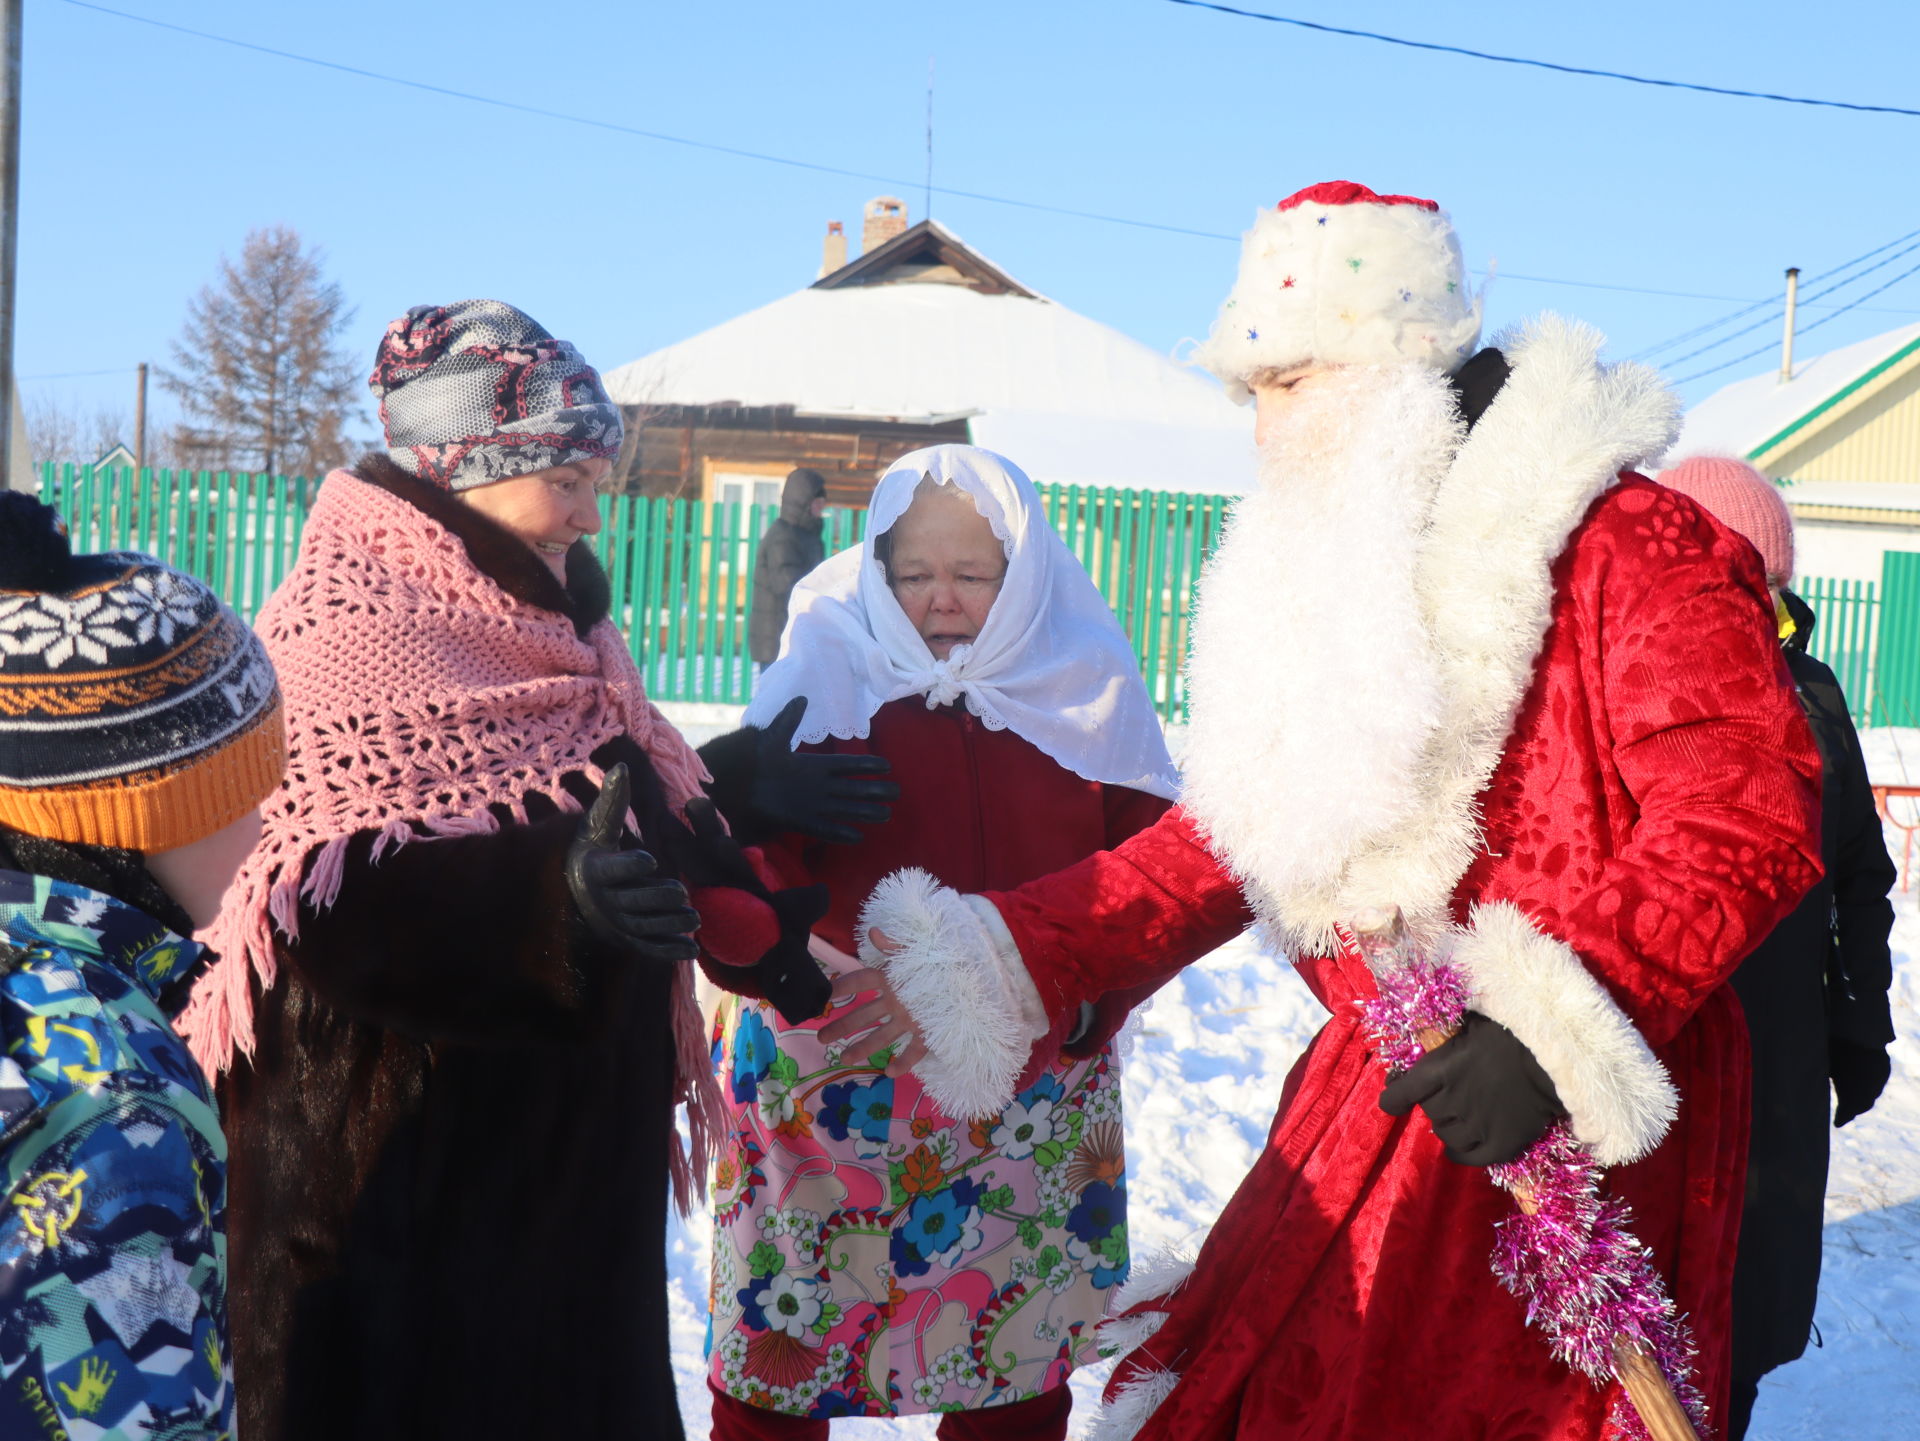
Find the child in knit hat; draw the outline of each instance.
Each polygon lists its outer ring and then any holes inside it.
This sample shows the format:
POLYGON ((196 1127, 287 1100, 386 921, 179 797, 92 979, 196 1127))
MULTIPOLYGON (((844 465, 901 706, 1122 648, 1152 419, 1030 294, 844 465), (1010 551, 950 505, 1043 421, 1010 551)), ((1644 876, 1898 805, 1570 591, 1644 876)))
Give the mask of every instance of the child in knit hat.
POLYGON ((28 496, 0 491, 0 1152, 8 1200, 0 1215, 0 1436, 229 1435, 234 1412, 226 1317, 225 1144, 207 1081, 171 1024, 197 971, 202 948, 187 937, 216 913, 222 893, 259 835, 258 806, 279 782, 285 750, 275 673, 255 635, 200 582, 139 554, 72 555, 60 517, 28 496))

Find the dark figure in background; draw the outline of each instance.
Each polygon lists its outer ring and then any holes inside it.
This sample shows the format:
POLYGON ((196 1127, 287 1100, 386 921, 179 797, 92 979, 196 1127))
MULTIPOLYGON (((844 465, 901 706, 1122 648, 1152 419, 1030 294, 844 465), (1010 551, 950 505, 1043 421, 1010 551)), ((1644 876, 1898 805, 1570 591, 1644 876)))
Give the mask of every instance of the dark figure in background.
POLYGON ((1834 672, 1806 651, 1816 617, 1806 604, 1783 588, 1793 569, 1791 517, 1774 487, 1743 461, 1696 457, 1660 475, 1660 482, 1687 494, 1756 545, 1782 609, 1784 654, 1820 753, 1823 775, 1822 859, 1826 876, 1744 962, 1731 980, 1747 1017, 1753 1055, 1753 1119, 1744 1210, 1734 1280, 1733 1382, 1725 1441, 1741 1441, 1748 1427, 1761 1375, 1803 1355, 1813 1321, 1821 1261, 1824 1194, 1829 1162, 1828 1083, 1835 1093, 1834 1126, 1843 1125, 1872 1106, 1889 1078, 1891 964, 1888 941, 1893 915, 1887 896, 1896 877, 1873 801, 1862 749, 1834 672))
POLYGON ((790 472, 784 487, 780 514, 761 539, 756 562, 749 623, 749 647, 752 660, 763 667, 776 660, 787 618, 789 596, 796 582, 825 560, 822 519, 826 504, 826 481, 818 471, 799 467, 790 472))

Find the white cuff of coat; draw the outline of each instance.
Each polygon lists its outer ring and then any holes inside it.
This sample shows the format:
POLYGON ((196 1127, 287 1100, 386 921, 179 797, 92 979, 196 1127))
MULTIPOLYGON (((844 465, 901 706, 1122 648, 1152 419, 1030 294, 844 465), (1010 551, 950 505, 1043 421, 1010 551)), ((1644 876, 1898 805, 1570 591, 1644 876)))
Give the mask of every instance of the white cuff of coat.
POLYGON ((1634 1025, 1568 945, 1542 933, 1522 911, 1506 901, 1474 906, 1468 930, 1456 934, 1452 956, 1469 981, 1472 1007, 1508 1028, 1527 1046, 1554 1083, 1576 1138, 1588 1146, 1601 1166, 1623 1165, 1649 1153, 1659 1144, 1677 1113, 1677 1095, 1664 1069, 1634 1025))
POLYGON ((952 1118, 970 1120, 997 1114, 1014 1098, 1016 1081, 1029 1063, 1033 1045, 1050 1031, 1044 1007, 1001 915, 985 898, 959 894, 919 869, 904 869, 881 879, 864 906, 860 926, 862 958, 884 969, 928 1055, 915 1072, 939 1108, 952 1118), (890 959, 879 954, 865 938, 875 928, 901 947, 890 959))

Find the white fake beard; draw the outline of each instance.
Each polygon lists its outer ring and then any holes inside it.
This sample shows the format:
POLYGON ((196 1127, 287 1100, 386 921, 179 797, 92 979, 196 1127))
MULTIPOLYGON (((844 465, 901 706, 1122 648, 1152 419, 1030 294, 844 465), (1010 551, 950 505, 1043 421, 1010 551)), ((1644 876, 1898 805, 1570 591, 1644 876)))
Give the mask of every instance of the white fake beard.
POLYGON ((1183 804, 1248 893, 1263 921, 1287 938, 1289 898, 1336 887, 1354 850, 1407 816, 1417 803, 1416 767, 1441 714, 1439 667, 1415 581, 1419 542, 1433 499, 1464 435, 1445 376, 1424 366, 1346 368, 1317 377, 1289 408, 1261 454, 1261 490, 1241 500, 1201 582, 1187 671, 1193 716, 1184 768, 1183 804))

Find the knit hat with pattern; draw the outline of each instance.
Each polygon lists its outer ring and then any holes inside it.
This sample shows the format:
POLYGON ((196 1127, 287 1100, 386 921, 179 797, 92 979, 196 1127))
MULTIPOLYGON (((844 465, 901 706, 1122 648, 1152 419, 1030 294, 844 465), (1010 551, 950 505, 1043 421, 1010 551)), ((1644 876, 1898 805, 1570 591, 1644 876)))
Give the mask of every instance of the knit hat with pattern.
POLYGON ((1291 369, 1303 365, 1423 363, 1451 373, 1470 357, 1479 339, 1482 303, 1469 289, 1460 245, 1447 217, 1434 201, 1399 195, 1382 195, 1354 182, 1337 180, 1303 189, 1260 214, 1245 236, 1237 281, 1205 342, 1193 357, 1222 380, 1233 400, 1249 399, 1248 379, 1262 371, 1291 369))
POLYGON ((1724 456, 1693 456, 1659 473, 1657 482, 1690 497, 1722 524, 1746 538, 1761 555, 1769 585, 1784 586, 1794 573, 1794 538, 1792 516, 1779 491, 1762 473, 1744 461, 1724 456))
POLYGON ((72 555, 58 514, 22 493, 0 491, 0 826, 52 840, 151 853, 173 849, 213 834, 261 803, 279 785, 286 758, 281 700, 271 662, 257 636, 201 582, 141 554, 72 555))
POLYGON ((454 492, 585 459, 616 457, 623 439, 623 421, 596 373, 571 343, 557 339, 522 311, 496 300, 465 300, 446 306, 418 305, 390 324, 380 345, 369 384, 377 397, 389 455, 406 471, 454 492))

